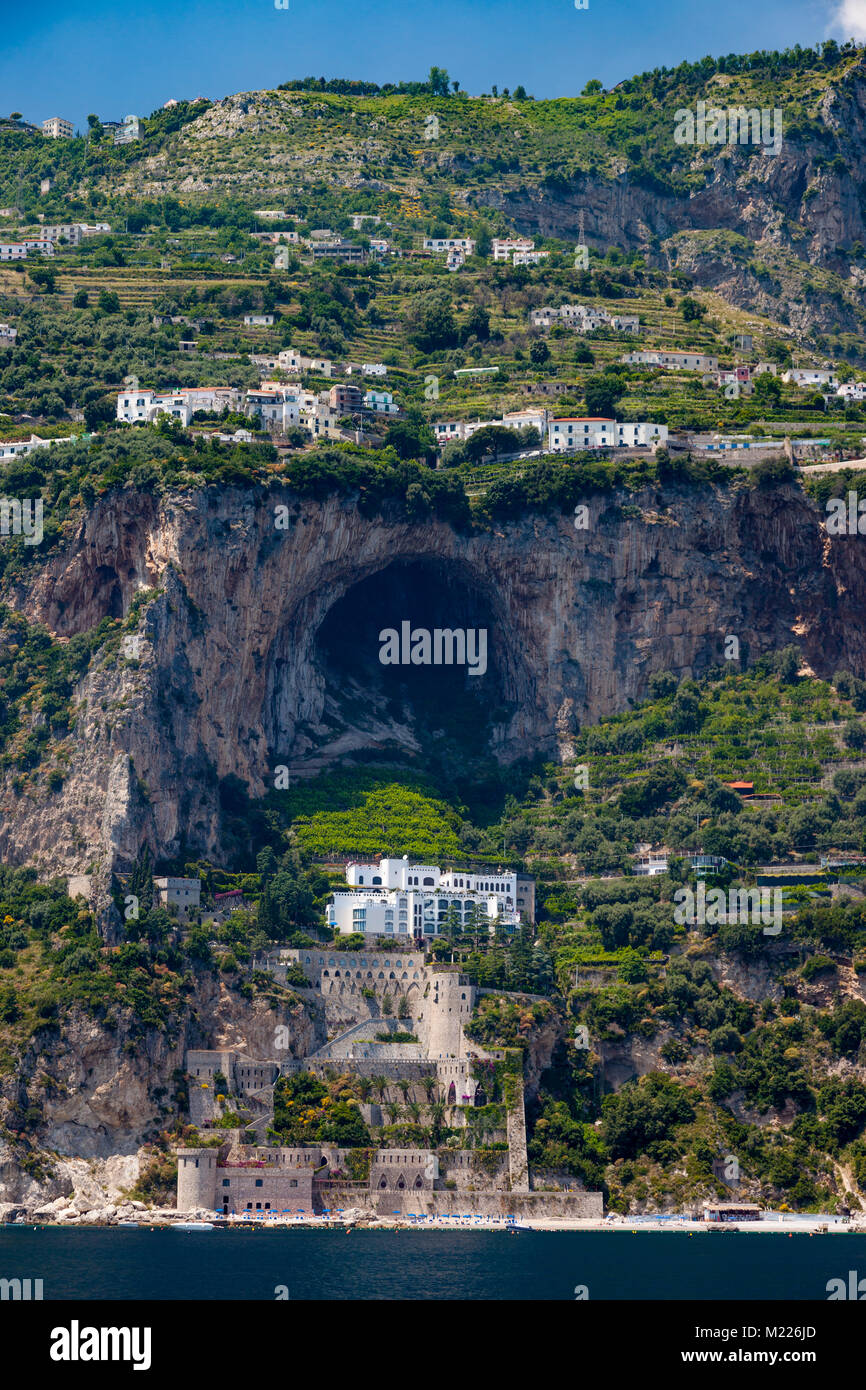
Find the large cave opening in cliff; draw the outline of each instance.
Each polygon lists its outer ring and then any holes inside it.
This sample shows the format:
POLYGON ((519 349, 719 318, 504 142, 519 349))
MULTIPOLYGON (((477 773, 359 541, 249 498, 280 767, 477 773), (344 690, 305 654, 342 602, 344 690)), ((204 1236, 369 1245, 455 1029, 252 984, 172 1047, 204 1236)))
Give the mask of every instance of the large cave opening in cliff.
POLYGON ((503 738, 519 702, 519 681, 500 602, 471 569, 427 558, 397 561, 354 584, 330 609, 317 631, 315 661, 325 681, 324 718, 330 741, 378 752, 396 750, 451 770, 471 759, 488 757, 503 738))

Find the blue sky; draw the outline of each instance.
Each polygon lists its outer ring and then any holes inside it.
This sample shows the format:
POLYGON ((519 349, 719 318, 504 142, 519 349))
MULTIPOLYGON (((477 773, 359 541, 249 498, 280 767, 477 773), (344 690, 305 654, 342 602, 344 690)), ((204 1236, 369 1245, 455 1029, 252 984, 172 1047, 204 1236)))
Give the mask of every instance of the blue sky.
POLYGON ((89 111, 114 120, 130 113, 146 115, 170 97, 220 97, 234 92, 269 87, 301 75, 360 77, 376 81, 423 79, 432 63, 443 66, 472 94, 522 83, 536 98, 577 94, 591 76, 608 85, 635 72, 714 54, 812 44, 829 36, 866 38, 866 0, 727 0, 709 7, 692 0, 589 0, 588 10, 576 11, 572 0, 380 0, 291 0, 287 10, 276 10, 274 0, 136 0, 129 6, 114 0, 80 0, 77 5, 21 6, 18 0, 0 0, 0 114, 20 109, 32 121, 59 114, 83 126, 89 111))

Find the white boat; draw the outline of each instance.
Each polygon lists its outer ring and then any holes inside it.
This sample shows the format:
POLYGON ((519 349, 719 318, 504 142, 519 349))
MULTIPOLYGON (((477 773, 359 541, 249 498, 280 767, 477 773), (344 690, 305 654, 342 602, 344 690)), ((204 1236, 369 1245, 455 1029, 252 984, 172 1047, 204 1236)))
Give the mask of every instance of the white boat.
POLYGON ((185 1231, 203 1231, 216 1229, 213 1222, 199 1221, 190 1221, 188 1222, 177 1222, 173 1224, 173 1229, 185 1231))

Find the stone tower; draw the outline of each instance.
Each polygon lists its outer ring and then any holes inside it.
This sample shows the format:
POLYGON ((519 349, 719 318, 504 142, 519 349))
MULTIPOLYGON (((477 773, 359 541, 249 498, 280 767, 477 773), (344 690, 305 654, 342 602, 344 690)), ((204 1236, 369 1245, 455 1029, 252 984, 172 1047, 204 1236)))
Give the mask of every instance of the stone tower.
POLYGON ((473 1010, 476 992, 474 987, 462 980, 456 967, 433 966, 430 976, 430 993, 426 1002, 429 1019, 427 1048, 429 1056, 435 1060, 448 1057, 461 1057, 466 1055, 463 1034, 463 1025, 469 1022, 473 1010))
POLYGON ((218 1150, 214 1148, 182 1148, 177 1151, 178 1163, 177 1208, 179 1212, 203 1209, 211 1212, 215 1211, 218 1150))

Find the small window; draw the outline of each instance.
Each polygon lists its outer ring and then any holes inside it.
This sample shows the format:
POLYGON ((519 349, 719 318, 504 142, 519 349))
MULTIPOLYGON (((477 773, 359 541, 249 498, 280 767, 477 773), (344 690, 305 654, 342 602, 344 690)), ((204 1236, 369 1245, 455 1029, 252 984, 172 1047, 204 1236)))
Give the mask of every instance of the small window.
POLYGON ((255 1187, 262 1187, 263 1185, 263 1180, 261 1179, 256 1179, 254 1183, 255 1187))

